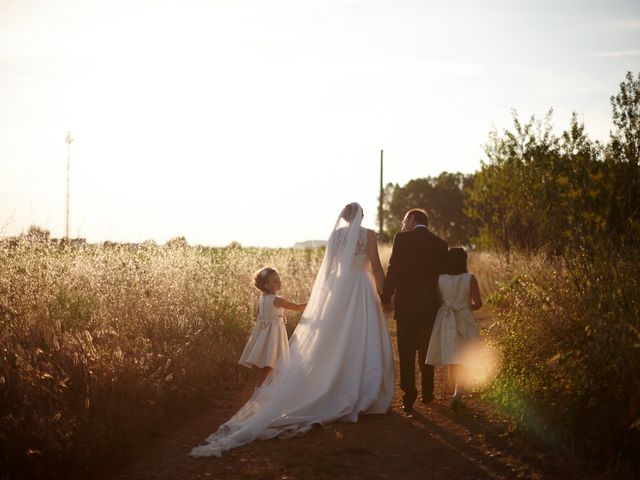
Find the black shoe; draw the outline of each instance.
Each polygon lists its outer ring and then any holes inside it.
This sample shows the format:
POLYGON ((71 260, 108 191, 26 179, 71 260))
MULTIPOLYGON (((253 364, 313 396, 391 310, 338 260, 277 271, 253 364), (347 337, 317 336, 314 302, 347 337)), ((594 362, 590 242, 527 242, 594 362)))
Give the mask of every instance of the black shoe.
POLYGON ((433 395, 429 395, 427 396, 423 395, 421 399, 421 402, 424 404, 429 404, 433 402, 434 401, 434 397, 433 395))
POLYGON ((401 409, 404 413, 409 414, 413 412, 413 406, 405 403, 405 404, 402 405, 401 409))
POLYGON ((449 407, 452 412, 458 412, 462 407, 463 409, 464 405, 461 398, 460 397, 456 397, 454 396, 451 402, 449 407))

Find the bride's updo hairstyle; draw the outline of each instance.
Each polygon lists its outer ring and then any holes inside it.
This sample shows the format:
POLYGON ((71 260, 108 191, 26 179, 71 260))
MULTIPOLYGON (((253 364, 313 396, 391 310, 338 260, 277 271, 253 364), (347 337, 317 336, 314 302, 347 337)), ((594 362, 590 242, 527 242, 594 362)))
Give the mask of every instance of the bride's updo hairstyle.
POLYGON ((265 293, 266 284, 269 278, 273 274, 278 271, 270 267, 265 267, 260 270, 255 274, 254 279, 254 286, 262 292, 265 293))
POLYGON ((458 275, 463 273, 467 273, 467 253, 464 248, 460 247, 453 247, 448 250, 446 258, 445 267, 445 274, 454 275, 458 275))
POLYGON ((358 205, 355 203, 351 203, 346 205, 342 211, 341 216, 346 222, 350 223, 355 217, 357 213, 358 209, 358 205))

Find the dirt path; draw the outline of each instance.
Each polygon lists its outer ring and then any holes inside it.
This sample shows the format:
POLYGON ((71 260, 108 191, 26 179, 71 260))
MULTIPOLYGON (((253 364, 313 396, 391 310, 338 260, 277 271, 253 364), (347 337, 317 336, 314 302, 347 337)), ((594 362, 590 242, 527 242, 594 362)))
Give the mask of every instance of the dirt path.
MULTIPOLYGON (((111 478, 115 480, 148 479, 333 479, 457 479, 566 478, 571 476, 561 465, 561 460, 519 432, 513 432, 510 423, 476 393, 464 397, 467 408, 455 414, 449 411, 445 370, 439 367, 436 371, 436 401, 429 405, 416 404, 414 413, 410 416, 400 412, 401 392, 397 389, 390 412, 385 415, 363 416, 358 423, 339 423, 327 429, 317 428, 302 437, 284 441, 280 440, 259 441, 226 453, 222 458, 196 459, 186 456, 191 448, 200 443, 222 423, 232 416, 250 395, 252 385, 246 384, 225 392, 214 400, 210 410, 171 430, 141 453, 136 462, 111 478)), ((478 323, 485 328, 490 319, 485 317, 478 323)), ((396 349, 392 320, 390 327, 396 349)))

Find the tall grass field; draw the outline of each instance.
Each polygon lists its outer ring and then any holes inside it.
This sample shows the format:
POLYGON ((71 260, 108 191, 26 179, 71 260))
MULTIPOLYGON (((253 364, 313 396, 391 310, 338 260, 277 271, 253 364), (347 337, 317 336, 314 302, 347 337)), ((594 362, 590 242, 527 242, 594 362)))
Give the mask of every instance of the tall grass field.
MULTIPOLYGON (((208 402, 249 378, 249 370, 236 364, 255 320, 255 302, 259 293, 252 285, 253 274, 264 265, 279 269, 283 283, 282 296, 300 302, 307 300, 322 259, 324 249, 212 248, 144 245, 60 246, 50 242, 26 241, 0 243, 0 478, 83 478, 127 459, 150 434, 162 432, 168 420, 204 410, 208 402)), ((492 317, 487 339, 499 352, 502 368, 486 397, 553 449, 562 449, 577 458, 591 458, 617 473, 640 471, 637 458, 640 447, 640 331, 638 291, 640 261, 635 250, 623 257, 615 254, 598 262, 546 257, 542 255, 512 255, 511 260, 486 252, 472 252, 468 268, 475 273, 492 317)), ((389 262, 390 246, 381 247, 382 264, 389 262)), ((289 314, 288 331, 294 329, 299 314, 289 314)))
MULTIPOLYGON (((279 269, 283 282, 282 296, 299 301, 306 301, 322 258, 323 250, 112 246, 61 247, 47 243, 22 243, 0 246, 0 478, 81 476, 88 466, 110 463, 129 452, 141 436, 161 427, 166 417, 189 412, 224 387, 234 384, 249 370, 236 364, 255 318, 254 304, 258 293, 251 283, 256 270, 266 265, 279 269)), ((295 324, 297 317, 292 313, 290 323, 295 324)))

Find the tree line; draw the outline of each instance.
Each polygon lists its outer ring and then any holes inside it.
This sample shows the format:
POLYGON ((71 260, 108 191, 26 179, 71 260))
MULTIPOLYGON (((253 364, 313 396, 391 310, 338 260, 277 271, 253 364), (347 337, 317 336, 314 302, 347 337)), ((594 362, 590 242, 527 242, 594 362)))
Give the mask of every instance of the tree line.
POLYGON ((630 245, 640 231, 640 77, 628 71, 618 93, 611 97, 613 127, 608 143, 591 140, 575 112, 568 127, 559 135, 554 133, 551 109, 541 120, 534 116, 523 122, 513 111, 513 126, 500 132, 492 131, 485 146, 485 156, 479 170, 472 174, 444 172, 437 176, 411 180, 406 185, 388 184, 384 191, 384 235, 391 239, 399 230, 403 213, 409 208, 419 206, 427 208, 433 229, 452 243, 507 252, 514 250, 535 251, 542 249, 558 254, 568 247, 587 248, 604 239, 616 246, 630 245))

